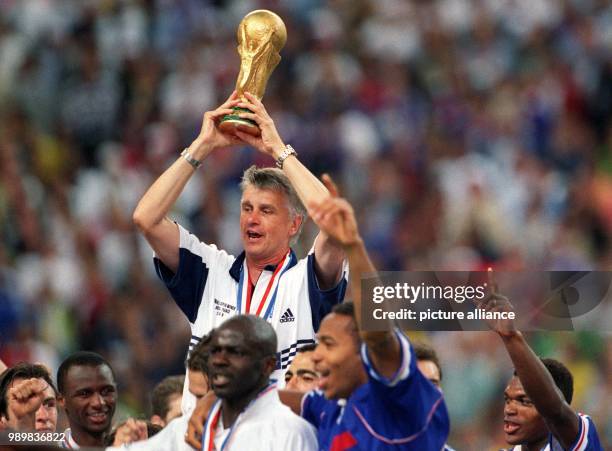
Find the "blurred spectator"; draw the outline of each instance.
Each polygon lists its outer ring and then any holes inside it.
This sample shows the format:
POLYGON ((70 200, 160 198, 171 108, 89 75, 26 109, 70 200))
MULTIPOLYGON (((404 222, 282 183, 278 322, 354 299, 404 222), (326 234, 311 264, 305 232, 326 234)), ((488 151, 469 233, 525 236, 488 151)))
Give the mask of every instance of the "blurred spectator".
POLYGON ((152 407, 151 414, 151 422, 160 426, 163 428, 173 419, 181 415, 181 400, 184 383, 184 376, 168 376, 155 386, 151 396, 151 403, 152 407))
MULTIPOLYGON (((525 0, 510 2, 491 0, 374 1, 363 0, 248 2, 142 0, 70 1, 21 0, 0 2, 0 323, 0 358, 11 366, 21 360, 46 362, 54 371, 61 359, 76 349, 91 349, 103 354, 115 368, 122 391, 122 410, 144 412, 149 391, 166 375, 180 373, 190 332, 150 267, 151 251, 130 226, 130 215, 143 192, 193 138, 201 115, 230 94, 239 69, 235 38, 236 25, 249 8, 272 7, 287 23, 288 41, 263 99, 281 133, 315 174, 327 171, 343 182, 342 191, 354 204, 368 248, 380 270, 481 269, 492 263, 499 269, 610 269, 612 251, 612 5, 606 0, 525 0)), ((478 334, 439 333, 430 337, 447 369, 444 386, 454 429, 449 440, 459 449, 486 449, 503 446, 503 437, 483 436, 482 431, 498 431, 501 382, 508 369, 501 354, 478 334)), ((254 151, 245 149, 213 155, 215 168, 196 175, 179 200, 172 215, 203 240, 237 253, 238 180, 243 168, 259 159, 254 151)), ((612 447, 612 414, 606 400, 612 392, 610 336, 593 334, 602 345, 585 347, 583 335, 552 333, 533 335, 567 363, 576 376, 577 406, 592 413, 605 447, 612 447)), ((600 304, 595 316, 607 328, 612 310, 600 304)), ((299 250, 312 241, 313 229, 307 225, 299 250)))

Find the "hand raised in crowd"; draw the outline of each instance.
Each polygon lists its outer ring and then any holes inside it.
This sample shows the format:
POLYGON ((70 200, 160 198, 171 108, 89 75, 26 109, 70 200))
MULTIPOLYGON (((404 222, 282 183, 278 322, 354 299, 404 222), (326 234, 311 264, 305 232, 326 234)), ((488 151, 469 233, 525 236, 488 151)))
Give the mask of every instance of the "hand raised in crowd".
POLYGON ((131 418, 116 428, 114 443, 113 446, 120 446, 124 444, 128 444, 134 442, 148 439, 147 427, 146 422, 142 420, 138 420, 131 418))
POLYGON ((255 96, 248 92, 244 92, 244 98, 236 106, 250 110, 252 112, 241 112, 237 115, 244 119, 250 119, 257 123, 261 131, 261 135, 256 137, 244 132, 236 131, 236 136, 246 143, 260 151, 271 156, 272 158, 277 159, 281 152, 284 150, 285 146, 277 130, 273 120, 268 113, 262 102, 255 96))
POLYGON ((226 101, 216 109, 205 113, 203 119, 201 130, 196 140, 200 145, 204 145, 208 153, 218 148, 239 144, 240 140, 236 137, 220 130, 217 126, 218 122, 223 116, 234 113, 233 107, 237 106, 240 100, 238 97, 237 91, 233 91, 226 101))
POLYGON ((192 413, 188 423, 187 433, 185 434, 185 442, 196 449, 200 449, 202 445, 202 438, 204 426, 210 411, 217 398, 212 390, 211 390, 197 402, 196 406, 192 413))
POLYGON ((325 185, 331 194, 319 202, 313 202, 308 206, 309 214, 320 229, 328 235, 333 240, 343 247, 349 247, 361 242, 361 238, 358 231, 358 227, 353 208, 345 199, 338 197, 338 190, 335 184, 329 175, 324 174, 322 178, 325 185))
POLYGON ((8 391, 7 397, 8 409, 13 423, 12 426, 19 430, 35 430, 35 416, 36 412, 42 403, 44 398, 44 393, 48 386, 46 381, 36 378, 30 378, 15 383, 8 391))
MULTIPOLYGON (((493 270, 489 268, 488 275, 488 285, 490 290, 489 295, 480 301, 475 301, 477 307, 491 313, 498 312, 514 312, 514 308, 507 298, 498 293, 498 287, 493 274, 493 270)), ((510 337, 516 333, 516 328, 513 319, 505 318, 499 318, 495 319, 486 319, 484 320, 491 329, 502 337, 510 337)))

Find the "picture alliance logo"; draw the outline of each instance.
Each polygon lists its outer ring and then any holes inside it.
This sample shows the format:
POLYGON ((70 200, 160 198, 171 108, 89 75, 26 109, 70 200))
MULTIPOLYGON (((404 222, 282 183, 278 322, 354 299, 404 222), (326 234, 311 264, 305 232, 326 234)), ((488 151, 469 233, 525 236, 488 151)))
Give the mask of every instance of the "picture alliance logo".
POLYGON ((295 321, 295 318, 290 308, 287 308, 280 318, 280 323, 284 323, 293 322, 295 321))

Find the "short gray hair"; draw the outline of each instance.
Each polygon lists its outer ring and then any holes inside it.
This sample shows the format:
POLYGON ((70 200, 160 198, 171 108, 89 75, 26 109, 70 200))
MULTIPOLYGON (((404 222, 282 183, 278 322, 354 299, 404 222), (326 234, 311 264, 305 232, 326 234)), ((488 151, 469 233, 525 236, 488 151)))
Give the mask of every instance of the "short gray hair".
POLYGON ((249 185, 259 189, 264 189, 271 190, 283 193, 287 197, 290 216, 292 220, 298 215, 303 218, 297 233, 291 240, 291 244, 295 243, 300 234, 307 216, 307 212, 305 208, 288 178, 280 169, 269 167, 261 168, 253 165, 244 171, 240 186, 242 193, 249 185))

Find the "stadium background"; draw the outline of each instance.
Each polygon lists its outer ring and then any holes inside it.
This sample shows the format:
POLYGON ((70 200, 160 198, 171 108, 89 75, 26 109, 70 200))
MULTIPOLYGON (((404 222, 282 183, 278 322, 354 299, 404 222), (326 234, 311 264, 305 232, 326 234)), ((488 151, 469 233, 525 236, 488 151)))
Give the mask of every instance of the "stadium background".
MULTIPOLYGON (((150 388, 165 375, 181 372, 189 335, 186 322, 153 272, 151 250, 135 232, 130 215, 144 190, 197 134, 203 112, 216 106, 231 93, 239 67, 234 30, 245 13, 262 6, 282 15, 290 36, 263 98, 285 140, 298 150, 301 160, 316 174, 330 172, 356 207, 365 239, 380 270, 481 269, 490 263, 499 269, 612 269, 612 5, 604 0, 332 0, 225 1, 185 0, 0 0, 0 9, 0 357, 10 365, 20 360, 41 361, 56 370, 59 361, 73 350, 92 349, 109 358, 119 376, 122 414, 144 412, 150 388)), ((429 335, 443 362, 445 392, 452 419, 450 443, 458 449, 482 450, 502 447, 502 390, 512 370, 501 343, 488 333, 439 333, 429 335)), ((191 181, 175 208, 175 218, 205 240, 238 252, 238 179, 249 163, 271 164, 270 160, 247 148, 217 151, 191 181)), ((571 367, 576 381, 575 409, 593 415, 606 447, 612 447, 612 339, 609 333, 583 332, 529 334, 529 339, 539 353, 561 359, 571 367)), ((600 305, 600 330, 611 329, 612 309, 600 305)), ((315 231, 309 226, 300 248, 301 253, 315 231)))

